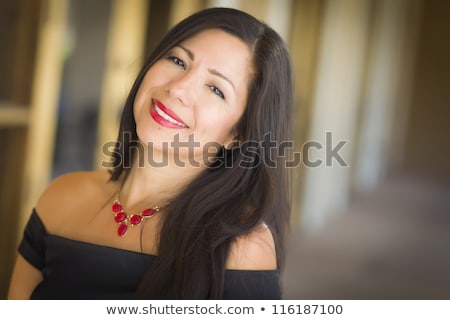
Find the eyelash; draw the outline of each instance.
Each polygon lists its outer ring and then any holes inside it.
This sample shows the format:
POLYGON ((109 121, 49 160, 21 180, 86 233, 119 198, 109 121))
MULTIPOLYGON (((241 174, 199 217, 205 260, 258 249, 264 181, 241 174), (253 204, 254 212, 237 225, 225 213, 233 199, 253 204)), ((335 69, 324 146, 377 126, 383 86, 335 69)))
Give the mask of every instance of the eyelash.
POLYGON ((212 92, 222 99, 225 100, 225 97, 223 93, 219 88, 214 85, 208 85, 208 86, 212 92))
MULTIPOLYGON (((183 60, 177 57, 172 55, 173 56, 168 56, 167 59, 171 61, 178 66, 186 70, 186 66, 183 60)), ((225 100, 225 97, 223 93, 217 86, 213 85, 207 85, 208 88, 216 95, 220 98, 224 100, 225 100)))
POLYGON ((184 61, 179 58, 175 56, 168 56, 167 59, 171 61, 175 64, 183 68, 183 69, 187 69, 186 68, 184 61))

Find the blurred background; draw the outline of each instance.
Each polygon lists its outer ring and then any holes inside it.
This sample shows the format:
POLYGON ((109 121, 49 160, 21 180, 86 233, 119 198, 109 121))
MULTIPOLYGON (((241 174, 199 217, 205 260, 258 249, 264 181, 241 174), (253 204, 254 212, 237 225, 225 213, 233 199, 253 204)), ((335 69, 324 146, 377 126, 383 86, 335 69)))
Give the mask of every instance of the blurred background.
POLYGON ((102 0, 0 0, 0 212, 0 298, 5 298, 18 242, 25 223, 39 195, 52 178, 71 171, 98 169, 103 159, 101 145, 116 138, 119 114, 127 93, 143 61, 168 28, 188 15, 206 7, 223 6, 239 8, 268 23, 282 35, 291 51, 296 80, 295 151, 301 153, 303 159, 295 168, 292 220, 286 267, 283 276, 285 299, 450 299, 450 95, 450 2, 443 0, 102 0), (320 144, 320 148, 310 148, 311 142, 320 144))

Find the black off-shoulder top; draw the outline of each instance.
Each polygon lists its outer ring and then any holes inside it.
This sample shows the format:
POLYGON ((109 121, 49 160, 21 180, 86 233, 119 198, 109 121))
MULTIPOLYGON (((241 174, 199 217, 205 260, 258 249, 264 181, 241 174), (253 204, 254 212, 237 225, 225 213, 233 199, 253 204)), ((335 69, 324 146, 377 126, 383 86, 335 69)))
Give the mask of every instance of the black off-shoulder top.
MULTIPOLYGON (((106 246, 98 245, 66 238, 48 233, 43 223, 34 209, 25 228, 23 237, 18 249, 20 254, 32 265, 43 272, 43 280, 32 292, 31 299, 65 299, 69 300, 80 299, 86 300, 91 299, 114 300, 135 299, 135 291, 145 272, 154 260, 156 256, 106 246)), ((225 270, 223 299, 269 299, 273 300, 281 299, 279 280, 279 272, 275 270, 225 270)))

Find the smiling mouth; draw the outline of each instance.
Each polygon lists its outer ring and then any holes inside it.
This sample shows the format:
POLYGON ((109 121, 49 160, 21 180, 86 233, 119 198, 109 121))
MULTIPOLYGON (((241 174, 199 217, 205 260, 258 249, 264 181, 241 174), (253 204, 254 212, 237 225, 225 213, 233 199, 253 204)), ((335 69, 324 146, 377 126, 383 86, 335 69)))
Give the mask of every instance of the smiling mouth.
POLYGON ((159 124, 165 127, 174 128, 188 128, 188 126, 182 122, 176 119, 172 116, 166 112, 170 112, 162 103, 156 100, 155 99, 152 103, 153 109, 152 107, 150 113, 153 119, 159 124))

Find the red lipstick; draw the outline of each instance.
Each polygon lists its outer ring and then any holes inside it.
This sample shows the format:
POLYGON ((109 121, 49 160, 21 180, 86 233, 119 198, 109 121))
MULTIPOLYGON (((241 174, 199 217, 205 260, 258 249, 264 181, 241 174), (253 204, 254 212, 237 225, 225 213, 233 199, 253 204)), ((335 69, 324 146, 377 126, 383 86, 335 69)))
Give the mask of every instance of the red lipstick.
POLYGON ((187 128, 188 126, 181 120, 179 116, 175 114, 172 110, 168 109, 161 101, 154 99, 153 98, 152 103, 150 110, 150 114, 154 121, 162 126, 170 128, 187 128))

